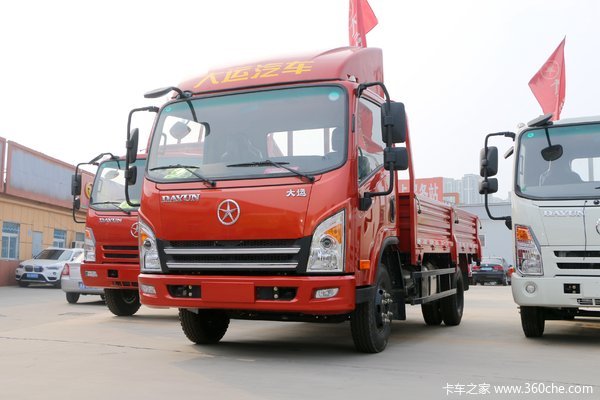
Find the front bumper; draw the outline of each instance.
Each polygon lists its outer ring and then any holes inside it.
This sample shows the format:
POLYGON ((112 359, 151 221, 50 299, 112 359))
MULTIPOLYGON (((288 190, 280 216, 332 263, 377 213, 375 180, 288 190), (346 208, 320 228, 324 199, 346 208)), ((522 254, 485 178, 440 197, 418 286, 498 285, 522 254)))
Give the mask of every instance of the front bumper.
POLYGON ((301 313, 315 315, 332 315, 349 313, 354 310, 356 292, 355 277, 351 275, 339 276, 289 276, 285 277, 257 276, 212 276, 139 274, 139 286, 146 285, 154 287, 156 294, 152 295, 147 294, 140 290, 140 299, 142 304, 152 307, 164 307, 202 309, 219 309, 255 311, 301 313), (258 292, 268 288, 277 288, 295 290, 295 296, 290 299, 259 299, 258 292), (195 288, 196 297, 173 297, 173 287, 191 286, 195 288), (320 299, 315 298, 315 294, 318 289, 339 288, 337 294, 330 298, 320 299))
POLYGON ((589 307, 600 308, 600 277, 569 276, 561 277, 540 277, 522 276, 516 273, 512 273, 512 288, 513 298, 516 303, 521 306, 538 306, 547 307, 566 308, 589 307), (565 293, 565 285, 579 285, 580 293, 565 293), (536 285, 534 293, 528 293, 525 288, 530 284, 536 285))
POLYGON ((89 294, 100 295, 104 294, 104 289, 96 287, 89 287, 84 284, 81 279, 76 279, 68 277, 63 277, 61 280, 61 289, 65 292, 70 293, 70 292, 74 293, 89 294))
POLYGON ((55 284, 61 280, 61 271, 55 272, 57 271, 52 271, 52 273, 44 272, 24 272, 15 276, 17 282, 38 283, 44 283, 55 284))
POLYGON ((81 263, 81 276, 84 284, 89 287, 120 289, 126 289, 137 288, 138 284, 139 264, 109 264, 81 263))

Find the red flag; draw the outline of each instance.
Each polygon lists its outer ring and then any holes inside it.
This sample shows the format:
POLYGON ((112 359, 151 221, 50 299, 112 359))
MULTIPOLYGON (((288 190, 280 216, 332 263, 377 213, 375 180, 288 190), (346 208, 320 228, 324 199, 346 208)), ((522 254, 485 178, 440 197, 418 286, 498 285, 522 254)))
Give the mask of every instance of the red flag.
POLYGON ((565 38, 559 45, 546 62, 530 81, 529 86, 541 106, 544 113, 553 113, 552 120, 558 120, 564 104, 565 96, 565 67, 564 54, 565 38))
POLYGON ((377 19, 367 0, 349 0, 350 7, 349 8, 349 41, 351 46, 367 47, 366 34, 372 30, 378 23, 377 19))

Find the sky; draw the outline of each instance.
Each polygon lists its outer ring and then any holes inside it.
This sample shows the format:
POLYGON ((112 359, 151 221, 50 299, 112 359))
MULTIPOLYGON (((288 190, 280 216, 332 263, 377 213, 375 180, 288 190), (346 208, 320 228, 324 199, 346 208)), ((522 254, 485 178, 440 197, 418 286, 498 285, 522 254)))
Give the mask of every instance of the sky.
MULTIPOLYGON (((0 86, 5 94, 0 97, 0 136, 72 164, 87 161, 102 151, 123 154, 128 112, 133 108, 159 104, 166 99, 144 100, 143 93, 159 87, 175 85, 210 70, 285 55, 304 54, 348 45, 348 0, 234 0, 106 1, 98 2, 55 0, 51 1, 21 0, 0 5, 0 86)), ((385 82, 392 98, 405 104, 409 119, 416 177, 461 178, 464 174, 478 173, 479 153, 486 133, 512 130, 542 113, 527 84, 566 35, 566 99, 561 118, 600 114, 600 55, 598 51, 600 2, 595 0, 485 0, 426 1, 368 0, 380 23, 366 36, 369 47, 383 48, 385 82)), ((501 198, 510 188, 511 164, 502 161, 499 176, 501 198)), ((512 144, 506 139, 497 141, 501 155, 512 144)), ((149 134, 147 127, 140 132, 143 144, 149 134)))

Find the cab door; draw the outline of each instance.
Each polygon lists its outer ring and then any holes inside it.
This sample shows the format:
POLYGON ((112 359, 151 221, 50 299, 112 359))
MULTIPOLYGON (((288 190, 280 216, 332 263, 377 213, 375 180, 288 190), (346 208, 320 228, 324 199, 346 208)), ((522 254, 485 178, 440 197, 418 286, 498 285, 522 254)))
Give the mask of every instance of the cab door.
MULTIPOLYGON (((382 192, 388 189, 390 180, 389 173, 383 167, 385 144, 382 139, 381 114, 380 107, 377 103, 361 96, 359 101, 356 119, 357 163, 358 167, 358 192, 361 199, 365 192, 382 192)), ((365 211, 357 211, 357 227, 359 260, 370 260, 372 267, 368 270, 361 270, 357 275, 357 285, 372 284, 377 265, 377 256, 387 232, 394 231, 394 214, 395 202, 394 192, 388 195, 372 197, 372 205, 365 211)))

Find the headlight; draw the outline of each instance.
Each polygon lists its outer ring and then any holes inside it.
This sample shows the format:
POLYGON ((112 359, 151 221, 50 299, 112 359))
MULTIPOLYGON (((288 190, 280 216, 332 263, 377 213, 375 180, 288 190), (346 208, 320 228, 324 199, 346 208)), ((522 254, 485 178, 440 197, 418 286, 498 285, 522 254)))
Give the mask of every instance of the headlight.
POLYGON ((154 233, 146 224, 141 221, 139 223, 139 239, 140 261, 141 272, 152 272, 161 271, 161 267, 154 233))
POLYGON ((344 254, 345 242, 344 238, 345 232, 345 213, 342 209, 342 211, 330 217, 318 225, 312 237, 310 251, 310 255, 307 268, 307 272, 343 272, 344 268, 344 254))
POLYGON ((516 263, 518 271, 524 275, 543 275, 543 266, 540 247, 531 229, 527 226, 515 225, 516 263))
POLYGON ((84 251, 84 261, 89 262, 96 262, 96 243, 95 238, 93 232, 91 228, 85 228, 84 251))

